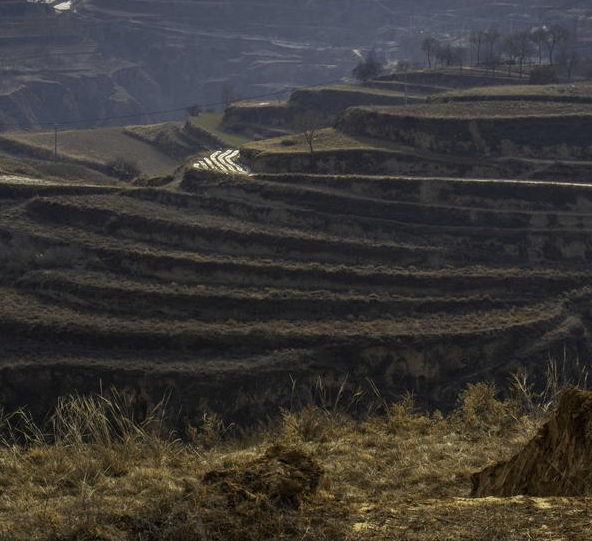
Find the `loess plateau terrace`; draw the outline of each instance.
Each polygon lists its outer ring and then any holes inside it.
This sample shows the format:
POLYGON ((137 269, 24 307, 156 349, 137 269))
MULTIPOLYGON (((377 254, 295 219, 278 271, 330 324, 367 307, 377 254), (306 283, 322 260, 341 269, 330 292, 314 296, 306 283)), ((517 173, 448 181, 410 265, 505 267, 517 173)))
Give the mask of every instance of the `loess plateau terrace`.
POLYGON ((199 419, 204 411, 215 411, 229 419, 250 422, 287 405, 295 388, 309 389, 320 376, 329 392, 337 392, 345 379, 350 389, 370 381, 390 400, 411 389, 421 404, 449 409, 467 383, 488 380, 506 382, 509 374, 521 367, 540 374, 548 358, 584 358, 591 350, 589 301, 592 294, 592 185, 526 181, 310 175, 228 175, 188 169, 151 187, 37 180, 3 175, 0 187, 0 258, 3 268, 0 325, 3 352, 0 367, 0 399, 9 411, 29 403, 37 416, 46 415, 59 396, 73 392, 96 392, 113 386, 132 395, 143 409, 149 410, 167 394, 177 418, 199 419))

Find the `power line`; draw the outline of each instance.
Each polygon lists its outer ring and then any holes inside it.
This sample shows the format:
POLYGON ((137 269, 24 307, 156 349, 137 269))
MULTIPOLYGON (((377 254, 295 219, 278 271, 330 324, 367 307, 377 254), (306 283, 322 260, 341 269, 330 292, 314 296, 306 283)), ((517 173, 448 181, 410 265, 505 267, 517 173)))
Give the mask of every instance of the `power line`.
MULTIPOLYGON (((187 111, 190 107, 209 108, 223 105, 227 105, 227 101, 220 101, 205 104, 195 103, 181 107, 163 110, 146 111, 138 113, 129 114, 104 117, 86 118, 57 122, 53 121, 41 122, 37 122, 36 125, 41 126, 56 126, 60 127, 69 126, 80 124, 105 122, 113 120, 121 120, 133 118, 139 118, 144 116, 170 114, 178 112, 187 111)), ((343 78, 330 81, 327 81, 313 85, 294 87, 285 90, 266 93, 243 98, 239 101, 248 101, 286 94, 293 91, 310 89, 343 82, 343 78)), ((22 126, 18 123, 5 123, 0 125, 0 128, 19 128, 22 126)))

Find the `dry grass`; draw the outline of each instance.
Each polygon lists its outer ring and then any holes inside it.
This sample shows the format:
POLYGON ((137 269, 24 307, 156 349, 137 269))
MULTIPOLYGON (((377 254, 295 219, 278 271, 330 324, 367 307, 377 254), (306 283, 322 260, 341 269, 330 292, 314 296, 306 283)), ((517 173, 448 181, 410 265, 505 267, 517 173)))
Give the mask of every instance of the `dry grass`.
POLYGON ((370 108, 360 107, 359 110, 374 110, 383 115, 389 115, 393 117, 443 119, 465 120, 470 119, 509 119, 534 118, 590 117, 592 113, 592 105, 586 104, 575 104, 565 103, 517 101, 483 102, 476 101, 467 103, 433 103, 421 105, 411 105, 404 107, 380 107, 370 108))
POLYGON ((230 148, 239 148, 243 145, 248 143, 252 140, 245 136, 241 135, 225 130, 222 125, 223 115, 220 113, 203 113, 196 117, 191 117, 189 121, 191 125, 206 132, 219 141, 230 148))
MULTIPOLYGON (((360 138, 348 135, 331 128, 327 128, 318 131, 314 139, 314 144, 315 152, 345 151, 362 150, 388 150, 392 145, 388 141, 372 140, 365 138, 360 138)), ((304 136, 300 134, 296 134, 287 136, 251 142, 244 147, 247 151, 251 150, 257 152, 270 152, 284 154, 309 154, 310 150, 304 136)))
POLYGON ((458 408, 448 415, 417 411, 411 395, 394 404, 383 404, 385 415, 348 416, 357 395, 283 414, 281 422, 246 434, 232 430, 214 417, 206 417, 200 427, 187 427, 185 443, 164 430, 161 404, 142 423, 133 417, 131 404, 122 397, 71 398, 60 401, 50 421, 40 430, 23 414, 3 417, 0 426, 5 437, 0 452, 0 538, 7 541, 149 540, 201 541, 234 540, 417 540, 586 539, 590 500, 551 498, 468 499, 470 474, 494 461, 509 457, 532 436, 545 415, 538 401, 536 414, 521 407, 523 395, 501 401, 489 383, 469 386, 459 399, 458 408))
POLYGON ((196 153, 203 148, 202 142, 196 137, 187 131, 180 122, 167 122, 163 123, 150 125, 129 126, 124 129, 125 134, 151 145, 164 154, 175 160, 181 161, 196 153))
POLYGON ((127 279, 120 276, 78 270, 69 272, 46 270, 29 272, 19 280, 19 287, 31 291, 42 298, 84 308, 90 306, 115 314, 128 314, 141 313, 145 317, 161 317, 165 315, 176 320, 197 318, 210 321, 224 321, 231 318, 240 321, 251 319, 316 319, 337 318, 346 314, 357 314, 358 319, 366 319, 387 313, 393 315, 411 315, 438 312, 452 313, 461 311, 522 306, 529 302, 528 298, 514 294, 492 296, 485 294, 410 295, 384 291, 381 295, 343 292, 319 291, 314 292, 290 288, 252 288, 247 290, 236 287, 201 285, 193 286, 152 284, 144 281, 127 279), (311 303, 315 303, 323 308, 311 310, 311 303))
MULTIPOLYGON (((123 156, 141 163, 143 172, 149 174, 162 174, 173 171, 177 165, 175 161, 152 145, 126 134, 125 128, 100 128, 98 129, 60 131, 58 135, 58 154, 61 161, 104 170, 107 163, 112 159, 123 156)), ((43 132, 17 132, 4 134, 0 140, 0 145, 4 145, 9 152, 17 151, 22 154, 48 160, 53 160, 54 140, 53 130, 43 132)))
POLYGON ((3 304, 0 313, 0 325, 11 330, 12 337, 61 340, 98 345, 103 341, 126 348, 190 348, 194 350, 208 346, 268 348, 287 347, 320 347, 327 344, 349 343, 362 340, 372 343, 407 338, 412 339, 442 337, 476 337, 496 333, 547 329, 559 324, 567 318, 564 304, 560 301, 550 302, 506 309, 478 309, 456 314, 443 313, 430 313, 414 316, 385 314, 366 320, 354 316, 323 319, 302 319, 294 320, 275 318, 268 320, 261 318, 244 321, 204 321, 200 319, 176 320, 158 317, 129 318, 79 310, 41 302, 30 296, 19 294, 10 289, 0 288, 3 304))
MULTIPOLYGON (((337 85, 315 87, 304 90, 298 90, 297 92, 316 94, 320 93, 330 95, 333 93, 343 93, 362 96, 366 95, 370 97, 373 96, 378 96, 390 98, 405 98, 404 88, 403 91, 396 91, 391 89, 379 88, 367 86, 350 85, 342 84, 335 84, 337 85)), ((417 101, 416 96, 409 96, 413 101, 417 101)))
POLYGON ((475 101, 505 99, 510 99, 532 101, 560 101, 580 103, 592 103, 592 86, 589 81, 570 84, 540 85, 513 85, 497 86, 474 88, 462 91, 458 90, 443 93, 431 99, 436 102, 444 101, 475 101))
POLYGON ((32 178, 50 182, 70 183, 79 185, 82 184, 98 184, 107 185, 115 183, 114 179, 104 174, 86 167, 69 163, 37 160, 30 159, 28 160, 21 158, 17 159, 6 156, 0 156, 0 176, 15 176, 32 178))

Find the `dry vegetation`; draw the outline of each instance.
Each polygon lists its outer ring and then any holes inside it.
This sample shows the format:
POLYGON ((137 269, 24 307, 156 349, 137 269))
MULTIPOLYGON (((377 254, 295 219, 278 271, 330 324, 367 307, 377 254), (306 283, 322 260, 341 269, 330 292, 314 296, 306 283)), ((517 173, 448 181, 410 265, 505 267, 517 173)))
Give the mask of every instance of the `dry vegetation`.
POLYGON ((591 156, 588 141, 583 134, 587 133, 591 119, 589 104, 582 102, 584 97, 570 99, 570 89, 557 87, 555 94, 566 99, 544 99, 545 93, 537 97, 536 88, 528 95, 528 88, 510 85, 462 92, 439 95, 428 104, 387 107, 360 106, 347 109, 338 116, 334 128, 319 130, 313 140, 314 158, 302 134, 287 135, 250 143, 241 148, 242 155, 253 171, 270 173, 309 172, 328 174, 349 174, 439 176, 462 178, 525 178, 586 182, 591 156))
POLYGON ((232 148, 237 148, 248 143, 251 139, 243 135, 237 134, 226 130, 222 123, 223 115, 219 113, 205 112, 198 116, 190 117, 189 122, 191 129, 203 132, 215 141, 219 141, 220 145, 232 148))
MULTIPOLYGON (((571 184, 306 174, 235 176, 192 170, 128 185, 94 186, 39 179, 38 171, 9 164, 2 171, 16 176, 0 184, 0 332, 3 337, 0 382, 3 403, 10 411, 29 403, 32 413, 0 413, 0 541, 68 541, 349 541, 588 541, 591 498, 470 498, 471 474, 512 455, 533 436, 555 402, 559 387, 568 381, 588 382, 579 360, 592 354, 589 307, 592 296, 592 186, 571 184), (549 365, 545 382, 543 359, 563 352, 564 366, 549 365), (504 383, 503 399, 490 382, 504 383), (85 395, 57 399, 75 389, 85 395), (283 392, 289 378, 293 394, 283 392), (508 387, 508 376, 521 367, 508 387)), ((218 115, 205 113, 184 126, 131 127, 126 138, 161 153, 188 152, 193 141, 234 146, 244 140, 225 133, 218 115)), ((445 115, 509 117, 589 113, 585 107, 507 103, 488 113, 481 104, 436 105, 377 110, 395 116, 417 111, 441 121, 445 115)), ((319 131, 315 143, 319 156, 341 150, 366 156, 377 147, 369 138, 329 129, 319 131)), ((248 146, 260 153, 308 154, 304 137, 293 135, 248 146)), ((399 158, 410 149, 382 140, 382 150, 399 158)))
MULTIPOLYGON (((533 118, 572 117, 589 117, 592 113, 592 106, 584 104, 526 101, 518 100, 514 101, 504 101, 489 103, 485 103, 477 101, 466 103, 434 103, 418 105, 410 105, 406 107, 385 107, 367 108, 371 110, 375 110, 381 114, 399 117, 438 119, 451 119, 463 121, 469 119, 510 119, 533 118)), ((364 106, 358 109, 365 110, 364 106)))
POLYGON ((325 128, 315 133, 313 142, 315 167, 311 167, 311 158, 310 149, 303 134, 297 133, 251 142, 241 148, 241 155, 249 164, 252 170, 267 173, 313 172, 324 174, 363 174, 378 175, 395 174, 421 176, 433 176, 489 177, 502 178, 516 174, 512 167, 489 160, 477 160, 460 157, 453 159, 444 155, 427 152, 405 143, 390 141, 379 136, 375 137, 348 133, 332 128, 325 128))
POLYGON ((10 182, 10 178, 15 176, 37 180, 39 182, 66 184, 71 183, 78 185, 83 184, 106 185, 115 184, 116 182, 112 177, 93 169, 84 166, 71 163, 58 162, 34 159, 14 158, 7 156, 0 156, 0 177, 3 184, 10 182))
POLYGON ((391 400, 408 388, 416 389, 420 404, 449 407, 464 384, 490 378, 499 382, 517 365, 536 366, 551 353, 565 349, 583 358, 592 349, 588 337, 588 309, 592 279, 588 264, 592 246, 590 209, 591 190, 585 186, 351 176, 227 176, 189 170, 184 176, 159 187, 122 186, 110 189, 63 185, 3 187, 0 220, 0 261, 2 268, 0 327, 4 337, 0 378, 7 407, 14 408, 39 395, 36 413, 44 415, 54 399, 72 389, 93 393, 101 380, 141 395, 147 404, 167 388, 174 389, 172 408, 185 410, 194 423, 206 403, 211 410, 227 413, 230 420, 253 420, 282 406, 287 372, 304 382, 320 373, 334 381, 347 372, 356 383, 371 377, 391 400))
POLYGON ((203 149, 203 142, 186 130, 181 123, 168 122, 165 123, 141 126, 129 126, 124 129, 124 133, 127 135, 149 144, 174 160, 183 160, 203 149))
POLYGON ((337 104, 342 109, 351 106, 364 104, 371 105, 397 105, 404 104, 406 100, 410 103, 417 103, 425 100, 408 92, 406 96, 404 88, 395 90, 390 88, 368 86, 348 85, 342 85, 322 86, 304 90, 298 90, 293 93, 289 102, 294 107, 318 106, 322 102, 327 102, 329 109, 334 110, 337 104))
POLYGON ((312 120, 317 128, 331 126, 336 115, 349 107, 358 106, 395 106, 410 103, 421 103, 426 99, 413 94, 404 87, 395 89, 384 85, 370 86, 338 84, 329 86, 321 86, 295 90, 287 101, 245 101, 234 104, 225 111, 223 125, 230 130, 250 135, 252 139, 259 140, 288 135, 295 131, 299 133, 303 119, 307 119, 306 125, 312 120))
MULTIPOLYGON (((138 162, 143 173, 152 174, 163 174, 173 171, 178 163, 150 140, 128 134, 125 128, 102 128, 85 130, 67 130, 58 132, 58 149, 59 161, 68 164, 87 167, 108 173, 107 163, 117 158, 124 158, 138 162)), ((43 132, 24 132, 4 133, 0 139, 0 146, 4 151, 15 155, 24 156, 49 161, 54 160, 54 134, 52 130, 43 132)))
MULTIPOLYGON (((347 152, 347 151, 370 150, 381 149, 387 151, 394 146, 387 141, 380 141, 349 136, 331 128, 320 129, 315 135, 314 142, 315 152, 329 152, 337 150, 347 152)), ((260 152, 299 153, 308 154, 310 151, 306 141, 301 133, 282 137, 251 142, 247 144, 244 148, 247 153, 251 151, 260 152)))
POLYGON ((446 92, 433 97, 431 101, 437 102, 460 101, 489 101, 506 100, 552 102, 592 103, 592 85, 588 82, 579 82, 571 84, 539 85, 514 85, 483 87, 460 91, 458 90, 446 92))
POLYGON ((316 387, 317 403, 297 411, 284 410, 281 422, 246 431, 227 425, 218 416, 206 415, 198 426, 186 425, 182 435, 165 431, 162 403, 141 422, 134 417, 132 403, 122 395, 61 399, 49 421, 39 429, 24 412, 1 417, 0 428, 4 437, 0 453, 0 534, 1 540, 65 541, 117 541, 142 539, 159 541, 338 540, 398 539, 408 541, 464 540, 495 541, 503 539, 583 540, 589 530, 589 498, 469 498, 471 474, 489 464, 511 456, 530 439, 552 405, 557 387, 549 387, 541 394, 534 394, 525 379, 516 378, 510 398, 500 400, 492 384, 472 384, 460 395, 457 408, 448 415, 418 411, 411 395, 389 405, 378 394, 360 411, 363 393, 340 394, 332 403, 325 400, 322 385, 316 387))
MULTIPOLYGON (((479 101, 435 103, 402 107, 349 108, 337 119, 336 128, 349 135, 385 139, 436 155, 447 156, 460 164, 463 160, 472 159, 476 165, 479 161, 477 157, 496 162, 498 166, 513 160, 518 169, 510 172, 511 178, 525 178, 556 162, 566 161, 568 166, 588 166, 592 156, 588 139, 583 134, 587 133, 592 122, 592 105, 584 103, 543 102, 530 100, 499 100, 495 101, 479 101)), ((468 175, 459 173, 454 175, 462 178, 468 175)), ((485 176, 493 176, 491 171, 485 176)))

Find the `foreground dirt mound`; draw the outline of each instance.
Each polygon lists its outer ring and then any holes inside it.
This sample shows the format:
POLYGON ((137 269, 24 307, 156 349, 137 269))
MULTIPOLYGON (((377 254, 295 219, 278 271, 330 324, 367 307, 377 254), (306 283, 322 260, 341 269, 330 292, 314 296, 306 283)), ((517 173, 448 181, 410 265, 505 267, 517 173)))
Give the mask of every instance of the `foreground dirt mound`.
POLYGON ((297 508, 305 498, 316 492, 323 474, 322 469, 312 457, 300 450, 277 445, 272 447, 261 457, 238 468, 211 471, 204 476, 204 481, 214 491, 227 498, 229 507, 236 507, 245 502, 297 508))
POLYGON ((592 393, 570 388, 562 394, 558 407, 552 418, 542 428, 537 435, 525 448, 509 461, 495 465, 473 475, 473 486, 472 495, 477 497, 526 495, 539 496, 580 496, 592 493, 592 393))

